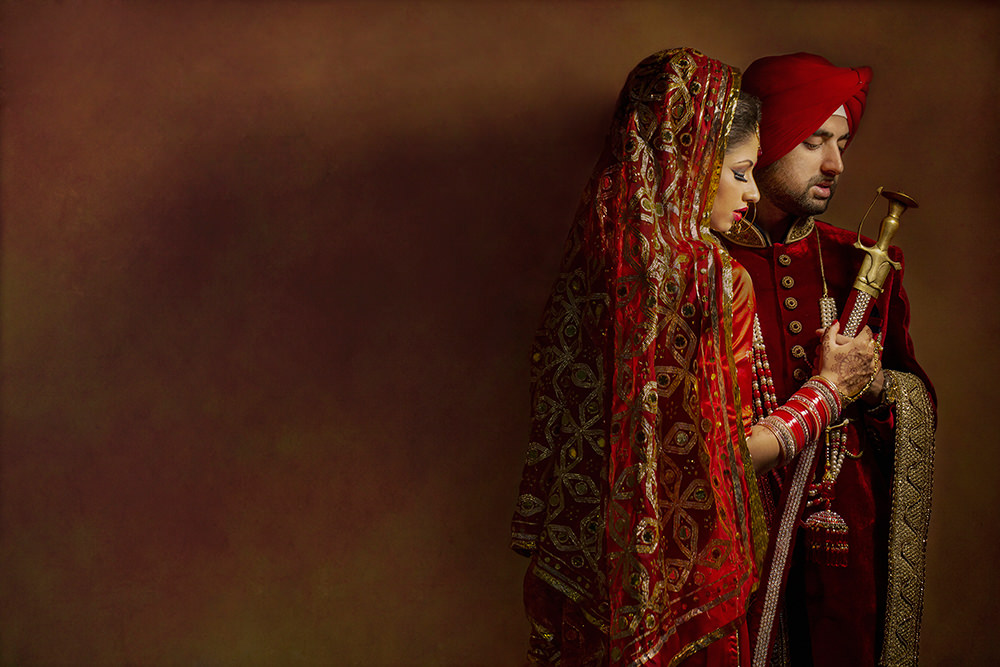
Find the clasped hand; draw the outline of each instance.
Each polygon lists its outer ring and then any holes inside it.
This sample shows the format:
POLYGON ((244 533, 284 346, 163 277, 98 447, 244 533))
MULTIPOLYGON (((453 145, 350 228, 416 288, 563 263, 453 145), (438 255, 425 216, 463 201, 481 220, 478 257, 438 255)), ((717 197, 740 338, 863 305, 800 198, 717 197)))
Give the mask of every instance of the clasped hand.
POLYGON ((819 349, 819 375, 835 383, 842 395, 853 398, 870 387, 874 378, 881 370, 878 348, 870 328, 866 326, 853 338, 840 334, 840 322, 835 322, 825 330, 816 330, 822 337, 819 349))

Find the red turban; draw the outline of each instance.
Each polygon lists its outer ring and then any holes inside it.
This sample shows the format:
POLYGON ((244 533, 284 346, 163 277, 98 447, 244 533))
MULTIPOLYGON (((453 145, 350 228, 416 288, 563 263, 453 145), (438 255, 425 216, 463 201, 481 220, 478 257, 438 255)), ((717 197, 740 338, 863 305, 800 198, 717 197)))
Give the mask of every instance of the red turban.
POLYGON ((760 130, 762 156, 759 161, 759 167, 765 167, 785 155, 806 138, 814 133, 839 107, 844 106, 847 112, 848 126, 853 138, 864 110, 868 86, 872 76, 872 69, 866 66, 857 68, 837 67, 824 58, 807 52, 759 58, 749 66, 742 77, 742 89, 762 99, 762 119, 760 130))

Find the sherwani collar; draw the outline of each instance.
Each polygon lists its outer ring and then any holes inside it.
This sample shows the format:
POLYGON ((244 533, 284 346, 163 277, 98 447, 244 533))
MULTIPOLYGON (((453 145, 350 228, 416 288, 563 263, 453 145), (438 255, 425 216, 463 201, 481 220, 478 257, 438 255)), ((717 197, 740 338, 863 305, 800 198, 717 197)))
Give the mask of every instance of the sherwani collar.
MULTIPOLYGON (((752 248, 764 248, 770 245, 761 231, 754 224, 742 225, 738 231, 735 227, 722 235, 729 241, 737 245, 752 248)), ((788 244, 804 239, 810 234, 814 227, 814 218, 811 216, 797 219, 789 228, 783 243, 788 244)))

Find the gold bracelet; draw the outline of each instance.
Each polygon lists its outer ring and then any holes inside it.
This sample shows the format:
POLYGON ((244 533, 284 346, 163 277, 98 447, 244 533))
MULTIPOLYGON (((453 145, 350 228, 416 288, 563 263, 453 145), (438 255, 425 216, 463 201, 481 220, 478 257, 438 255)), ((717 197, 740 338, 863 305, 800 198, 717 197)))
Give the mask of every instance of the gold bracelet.
POLYGON ((837 390, 843 400, 845 406, 849 403, 853 402, 862 396, 870 387, 873 383, 875 378, 882 369, 881 362, 881 356, 883 348, 877 339, 873 338, 872 340, 876 353, 877 366, 866 383, 859 391, 852 395, 848 396, 840 392, 839 388, 837 390))
POLYGON ((882 390, 879 397, 879 402, 868 408, 868 413, 876 413, 890 406, 896 401, 895 386, 895 375, 893 371, 884 371, 884 382, 882 390))
POLYGON ((852 403, 865 393, 869 389, 878 373, 882 370, 880 362, 864 386, 859 391, 854 394, 849 396, 841 394, 844 404, 852 403))

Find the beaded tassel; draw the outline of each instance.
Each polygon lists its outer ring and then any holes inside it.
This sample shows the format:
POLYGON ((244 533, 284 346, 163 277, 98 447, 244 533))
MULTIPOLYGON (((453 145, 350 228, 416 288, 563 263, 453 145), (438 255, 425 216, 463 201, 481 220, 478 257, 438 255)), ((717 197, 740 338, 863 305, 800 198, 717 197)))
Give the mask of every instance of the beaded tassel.
MULTIPOLYGON (((808 503, 809 508, 822 503, 822 509, 813 513, 805 522, 807 557, 814 563, 843 567, 847 566, 848 550, 848 526, 842 517, 829 508, 834 496, 834 485, 841 469, 846 452, 846 420, 839 424, 828 427, 826 433, 826 464, 822 482, 810 486, 809 493, 811 498, 808 503)), ((825 329, 830 326, 836 317, 836 303, 828 293, 819 234, 816 229, 817 253, 824 292, 819 300, 821 327, 825 329)))
POLYGON ((827 509, 813 513, 805 522, 807 556, 810 561, 820 565, 839 567, 846 567, 848 563, 849 544, 848 539, 848 526, 842 517, 834 511, 827 509))
POLYGON ((821 328, 826 329, 833 323, 837 316, 836 303, 834 299, 829 295, 826 280, 819 233, 816 229, 817 253, 823 288, 823 293, 819 300, 820 318, 821 328))
POLYGON ((828 328, 836 318, 836 301, 825 293, 819 300, 821 323, 821 327, 824 329, 828 328))
POLYGON ((822 505, 822 509, 812 514, 804 523, 807 554, 808 559, 817 564, 838 567, 846 567, 849 549, 848 537, 849 529, 843 518, 830 508, 834 493, 834 485, 847 455, 846 438, 846 421, 827 429, 827 449, 826 465, 822 481, 817 485, 813 485, 809 491, 810 497, 809 506, 822 505))
POLYGON ((771 372, 767 357, 759 321, 755 314, 753 329, 753 380, 752 384, 753 390, 754 410, 755 422, 763 417, 768 415, 777 408, 777 401, 771 372))

